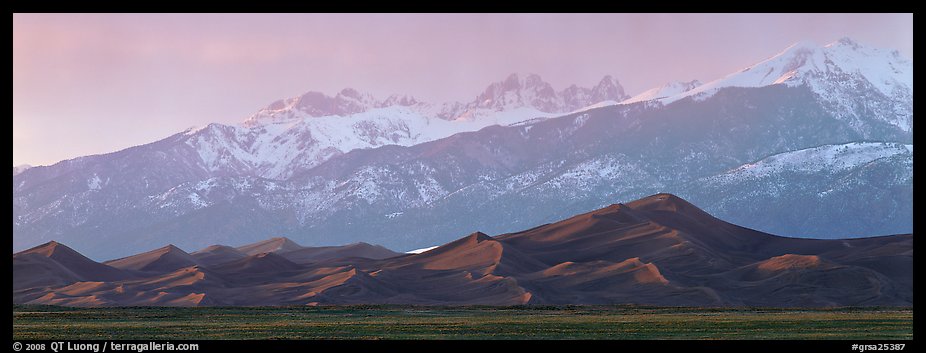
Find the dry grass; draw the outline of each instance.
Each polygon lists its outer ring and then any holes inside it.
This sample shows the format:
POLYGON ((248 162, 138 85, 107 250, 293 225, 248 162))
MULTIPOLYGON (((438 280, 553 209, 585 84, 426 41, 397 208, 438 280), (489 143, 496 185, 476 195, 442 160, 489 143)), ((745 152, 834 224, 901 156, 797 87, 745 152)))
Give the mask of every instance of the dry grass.
POLYGON ((913 308, 799 309, 717 309, 592 306, 544 307, 415 307, 392 306, 215 308, 174 308, 152 307, 130 308, 71 308, 36 306, 13 306, 13 339, 353 339, 784 339, 793 340, 816 339, 913 339, 913 308))

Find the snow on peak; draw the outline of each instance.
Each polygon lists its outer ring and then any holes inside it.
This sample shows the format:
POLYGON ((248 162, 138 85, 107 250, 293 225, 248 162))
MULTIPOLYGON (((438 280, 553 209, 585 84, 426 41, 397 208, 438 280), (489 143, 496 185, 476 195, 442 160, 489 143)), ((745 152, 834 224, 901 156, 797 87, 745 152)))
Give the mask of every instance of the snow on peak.
MULTIPOLYGON (((310 91, 299 96, 281 100, 272 103, 267 107, 252 115, 245 123, 251 126, 266 122, 274 123, 303 118, 329 116, 336 115, 340 116, 364 112, 384 104, 370 95, 362 93, 352 88, 345 88, 332 97, 320 92, 310 91)), ((404 100, 409 101, 409 97, 404 100)))
POLYGON ((848 37, 843 37, 834 42, 829 44, 828 46, 838 45, 851 47, 856 49, 862 46, 859 43, 848 37))
POLYGON ((897 87, 908 88, 912 93, 912 63, 900 57, 894 52, 865 46, 848 38, 843 38, 822 47, 811 41, 801 41, 793 44, 781 52, 765 60, 737 72, 707 83, 689 91, 663 99, 663 103, 667 103, 690 96, 706 97, 725 87, 759 87, 777 84, 799 85, 804 84, 813 84, 822 79, 838 79, 842 76, 860 75, 885 95, 891 96, 897 87))
POLYGON ((815 43, 808 41, 801 41, 790 46, 783 51, 759 63, 687 91, 660 99, 664 104, 687 97, 694 96, 706 98, 722 88, 731 87, 761 87, 775 84, 794 83, 802 71, 819 70, 826 67, 824 54, 815 43))
POLYGON ((601 102, 620 101, 627 98, 620 83, 610 75, 605 76, 593 88, 586 88, 573 85, 558 92, 539 75, 512 73, 502 80, 492 83, 479 95, 469 103, 451 102, 436 104, 422 102, 409 95, 392 95, 384 100, 377 100, 372 96, 351 88, 345 88, 332 97, 320 92, 308 92, 299 96, 276 101, 254 114, 244 122, 244 126, 253 127, 265 124, 286 123, 302 119, 335 116, 347 116, 395 106, 408 107, 424 115, 451 121, 458 120, 467 121, 492 115, 496 112, 519 110, 533 110, 543 115, 547 113, 566 113, 601 102))
POLYGON ((533 74, 524 75, 513 73, 504 80, 490 84, 470 105, 469 109, 487 109, 499 111, 528 106, 537 108, 542 111, 554 110, 558 102, 556 93, 550 84, 544 81, 539 75, 533 74))
POLYGON ((183 131, 182 141, 199 155, 202 168, 220 174, 228 172, 253 175, 276 180, 285 179, 300 171, 309 169, 335 156, 357 149, 375 148, 386 145, 410 146, 494 125, 506 126, 527 121, 539 121, 584 107, 613 103, 626 98, 618 80, 606 75, 594 88, 581 88, 573 85, 558 93, 537 74, 511 74, 501 81, 489 85, 483 93, 468 104, 453 102, 436 105, 425 103, 407 95, 393 95, 381 101, 368 94, 349 88, 343 89, 334 96, 313 92, 275 102, 261 110, 239 125, 212 124, 183 131))
POLYGON ((591 90, 591 98, 587 103, 597 104, 606 101, 618 101, 627 96, 623 88, 620 84, 618 80, 609 75, 607 75, 600 80, 598 85, 591 90))
POLYGON ((454 120, 462 118, 467 119, 474 115, 478 115, 480 111, 503 111, 521 108, 529 108, 546 113, 567 113, 591 106, 599 103, 613 101, 619 101, 628 98, 618 80, 609 75, 603 77, 596 86, 589 88, 572 85, 558 92, 537 74, 511 74, 506 79, 489 85, 473 102, 461 107, 444 118, 454 120))
POLYGON ((453 121, 443 119, 427 114, 416 106, 393 105, 352 114, 282 120, 277 122, 233 125, 212 124, 184 135, 184 143, 198 154, 204 168, 214 173, 233 172, 237 174, 249 174, 276 180, 286 179, 299 171, 311 168, 333 157, 353 150, 392 145, 408 146, 444 138, 460 132, 475 131, 491 125, 506 125, 534 118, 549 118, 557 114, 544 113, 531 108, 519 108, 453 121))
POLYGON ((409 95, 405 95, 393 94, 381 103, 381 105, 386 107, 395 105, 404 106, 414 106, 420 103, 417 99, 409 95))
POLYGON ((879 121, 892 125, 906 132, 912 131, 912 111, 913 69, 912 62, 903 58, 895 51, 870 47, 848 38, 843 38, 822 47, 810 41, 797 42, 774 56, 739 71, 684 92, 659 99, 664 105, 687 97, 703 99, 711 96, 722 88, 733 87, 761 87, 773 85, 807 86, 823 101, 834 107, 836 115, 849 120, 861 131, 865 131, 865 121, 879 121), (861 103, 867 105, 875 99, 881 105, 868 107, 876 114, 860 115, 856 106, 861 103))
POLYGON ((895 50, 890 50, 866 46, 848 38, 843 38, 823 47, 824 52, 828 58, 838 65, 842 72, 861 75, 884 95, 890 96, 898 89, 908 89, 912 95, 913 83, 913 66, 911 61, 905 59, 895 50))
POLYGON ((191 126, 180 133, 185 136, 190 136, 195 135, 215 124, 216 123, 210 123, 210 124, 199 126, 191 126))
POLYGON ((698 80, 693 80, 688 82, 678 81, 670 82, 660 87, 650 89, 621 102, 623 104, 627 104, 665 98, 687 92, 702 85, 702 83, 698 80))

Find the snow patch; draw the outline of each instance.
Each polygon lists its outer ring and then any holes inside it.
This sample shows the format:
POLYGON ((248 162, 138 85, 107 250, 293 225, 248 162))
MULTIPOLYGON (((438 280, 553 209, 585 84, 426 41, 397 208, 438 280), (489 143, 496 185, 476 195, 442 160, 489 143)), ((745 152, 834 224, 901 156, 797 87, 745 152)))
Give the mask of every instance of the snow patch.
POLYGON ((98 175, 94 174, 89 180, 88 178, 87 185, 89 190, 99 190, 101 189, 102 181, 98 175))
POLYGON ((199 194, 195 193, 190 193, 188 196, 189 201, 193 205, 194 209, 200 209, 209 206, 209 203, 202 199, 202 198, 199 194))
POLYGON ((595 109, 622 104, 622 102, 618 102, 613 100, 604 100, 606 101, 599 102, 573 111, 568 114, 585 112, 590 110, 595 109))
POLYGON ((837 41, 821 47, 811 42, 798 42, 778 54, 747 68, 689 90, 672 94, 670 89, 652 89, 625 101, 621 104, 651 100, 666 104, 689 97, 695 100, 707 99, 723 88, 732 87, 763 87, 772 85, 803 86, 809 87, 822 101, 834 107, 834 113, 842 119, 846 119, 858 131, 864 133, 867 129, 865 120, 879 120, 896 127, 905 132, 912 132, 913 65, 911 61, 903 58, 896 52, 861 45, 847 38, 837 41), (869 107, 875 111, 873 116, 859 116, 857 104, 869 105, 868 101, 858 102, 871 94, 885 96, 884 105, 869 107))
POLYGON ((677 81, 668 83, 660 87, 652 88, 626 100, 619 103, 621 104, 629 104, 646 101, 661 99, 687 92, 701 85, 701 82, 697 80, 693 80, 688 82, 683 82, 677 81))
POLYGON ((777 154, 753 163, 743 165, 717 177, 721 180, 729 179, 756 178, 773 175, 782 171, 814 173, 826 170, 833 171, 852 169, 882 158, 888 158, 899 155, 912 153, 912 145, 908 145, 893 143, 849 143, 837 145, 828 145, 807 149, 777 154))
POLYGON ((575 118, 573 124, 573 128, 577 130, 578 129, 585 125, 590 116, 587 114, 581 114, 575 118))
POLYGON ((294 113, 294 119, 265 122, 261 124, 243 124, 235 126, 212 124, 189 136, 185 143, 196 151, 206 169, 213 172, 232 171, 246 174, 250 172, 264 178, 279 180, 287 179, 297 171, 311 168, 334 156, 358 149, 374 148, 389 145, 410 146, 443 138, 462 132, 474 131, 493 125, 507 125, 552 117, 557 114, 541 112, 533 108, 522 107, 504 111, 476 110, 469 111, 465 117, 451 121, 423 114, 419 109, 397 105, 345 116, 312 117, 305 114, 294 113))
POLYGON ((440 246, 434 246, 430 247, 412 250, 405 252, 408 254, 421 254, 421 253, 429 251, 439 247, 440 246))

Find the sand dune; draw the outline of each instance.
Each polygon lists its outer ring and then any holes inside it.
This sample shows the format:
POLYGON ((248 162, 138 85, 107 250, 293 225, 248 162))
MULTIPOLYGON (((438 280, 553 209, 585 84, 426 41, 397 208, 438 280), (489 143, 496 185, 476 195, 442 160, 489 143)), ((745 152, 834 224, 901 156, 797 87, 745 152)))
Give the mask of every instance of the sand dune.
POLYGON ((394 252, 384 247, 361 242, 342 246, 314 247, 307 247, 300 249, 290 251, 280 252, 280 255, 296 263, 305 264, 332 260, 342 258, 363 258, 379 260, 404 255, 401 253, 394 252))
POLYGON ((270 252, 248 256, 241 259, 221 264, 214 267, 219 272, 232 274, 241 273, 268 273, 272 274, 302 269, 302 267, 280 255, 270 252))
POLYGON ((199 264, 194 257, 173 245, 169 245, 164 247, 144 253, 110 261, 105 262, 105 264, 119 269, 146 272, 155 272, 160 273, 169 272, 180 268, 197 265, 199 264))
MULTIPOLYGON (((62 244, 53 241, 13 255, 13 279, 14 301, 16 292, 24 289, 63 286, 80 281, 117 281, 132 278, 132 275, 115 268, 95 262, 62 244)), ((32 294, 21 298, 33 298, 32 294)))
POLYGON ((713 217, 682 199, 670 194, 659 194, 624 204, 617 204, 531 229, 492 237, 479 231, 421 254, 400 254, 381 247, 363 243, 332 247, 303 247, 283 237, 234 248, 216 245, 190 254, 172 246, 99 264, 58 243, 50 243, 14 255, 14 302, 79 306, 135 305, 191 306, 235 305, 419 304, 423 305, 614 304, 618 303, 678 306, 751 306, 808 307, 865 305, 912 306, 912 234, 859 239, 827 240, 784 238, 733 225, 713 217))
POLYGON ((24 289, 49 286, 50 287, 65 285, 76 282, 81 281, 81 277, 66 267, 51 259, 37 254, 18 254, 13 256, 13 291, 24 289))
POLYGON ((17 256, 21 258, 31 255, 36 255, 50 259, 64 267, 79 277, 85 280, 97 280, 106 281, 124 279, 130 277, 130 275, 113 267, 98 263, 84 256, 70 248, 54 241, 29 249, 14 255, 14 260, 17 256))
POLYGON ((823 263, 819 256, 813 255, 807 255, 785 254, 786 255, 777 256, 761 262, 756 265, 759 270, 770 272, 776 272, 785 270, 817 268, 821 267, 823 263))
POLYGON ((238 247, 237 250, 248 255, 256 255, 261 253, 274 252, 280 253, 298 250, 304 247, 285 237, 275 237, 262 241, 238 247))
POLYGON ((501 243, 479 231, 468 236, 447 244, 429 252, 412 257, 414 265, 418 265, 424 270, 463 270, 477 273, 484 275, 491 273, 500 262, 503 251, 501 243))
POLYGON ((248 256, 246 253, 242 252, 235 248, 223 245, 213 245, 201 250, 191 253, 194 259, 199 263, 207 266, 219 264, 241 259, 248 256))

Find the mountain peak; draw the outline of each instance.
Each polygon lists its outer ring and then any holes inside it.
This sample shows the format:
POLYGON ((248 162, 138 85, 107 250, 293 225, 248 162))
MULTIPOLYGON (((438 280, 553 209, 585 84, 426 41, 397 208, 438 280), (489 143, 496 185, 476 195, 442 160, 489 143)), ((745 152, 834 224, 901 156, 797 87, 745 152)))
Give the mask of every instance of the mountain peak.
POLYGON ((338 94, 338 96, 346 97, 351 98, 358 100, 362 99, 363 98, 360 92, 352 88, 343 88, 338 94))
POLYGON ((517 73, 511 73, 501 82, 505 85, 509 87, 520 87, 520 81, 521 74, 517 73))
POLYGON ((542 79, 540 75, 531 73, 532 74, 527 74, 524 78, 524 86, 527 87, 537 86, 550 85, 542 79))
POLYGON ((522 88, 548 84, 548 83, 543 80, 541 76, 535 73, 520 73, 516 72, 508 75, 504 80, 500 81, 506 89, 518 89, 522 88))
POLYGON ((337 116, 345 116, 360 113, 381 105, 376 99, 369 95, 352 88, 344 88, 333 97, 317 91, 310 91, 296 97, 276 101, 254 114, 246 120, 245 125, 251 126, 266 122, 273 123, 305 118, 310 117, 337 116))
POLYGON ((912 110, 913 70, 912 63, 889 51, 866 46, 848 38, 843 38, 822 47, 811 41, 798 41, 778 54, 756 64, 683 93, 659 99, 664 105, 689 96, 698 100, 708 98, 720 90, 729 87, 763 87, 777 85, 808 88, 822 101, 834 107, 835 112, 842 119, 856 120, 851 124, 858 127, 860 133, 865 134, 871 129, 863 120, 889 124, 905 132, 912 132, 912 110), (883 102, 880 107, 868 107, 874 114, 859 114, 857 110, 860 105, 868 106, 872 100, 883 102))
POLYGON ((398 94, 391 95, 379 105, 386 107, 395 105, 404 106, 412 106, 416 105, 420 103, 415 97, 408 95, 398 94))
POLYGON ((600 89, 610 87, 620 87, 619 80, 615 79, 610 75, 605 75, 593 89, 600 89))
POLYGON ((618 80, 609 75, 605 75, 593 89, 591 90, 589 103, 594 104, 607 101, 622 101, 628 97, 618 80))
POLYGON ((450 102, 440 105, 424 104, 412 96, 400 94, 394 94, 381 101, 370 95, 353 88, 344 88, 333 96, 315 91, 310 91, 298 96, 275 101, 251 116, 244 123, 244 127, 253 127, 268 123, 278 123, 310 118, 354 115, 376 109, 394 106, 414 107, 421 105, 422 113, 448 120, 456 120, 466 115, 470 120, 477 115, 482 116, 492 112, 509 111, 521 108, 531 108, 544 113, 566 113, 598 103, 611 101, 618 102, 627 98, 621 84, 610 75, 606 75, 592 88, 585 88, 572 85, 559 93, 537 73, 519 73, 515 72, 508 75, 502 80, 491 83, 470 103, 450 102))
POLYGON ((839 45, 850 47, 856 49, 862 46, 861 45, 861 44, 849 37, 843 37, 832 43, 830 45, 838 44, 839 45))
POLYGON ((469 109, 487 109, 497 111, 509 110, 520 107, 533 107, 544 112, 554 109, 556 105, 556 93, 548 83, 544 82, 540 76, 535 74, 528 74, 522 78, 523 74, 511 73, 505 80, 491 84, 469 105, 469 109))
POLYGON ((463 111, 470 111, 476 109, 486 109, 496 111, 510 110, 523 107, 532 108, 545 113, 566 113, 590 106, 594 104, 609 101, 617 102, 627 98, 620 83, 610 75, 603 77, 595 87, 591 88, 580 87, 574 84, 558 92, 538 74, 526 74, 512 73, 504 80, 491 84, 472 102, 463 111))

